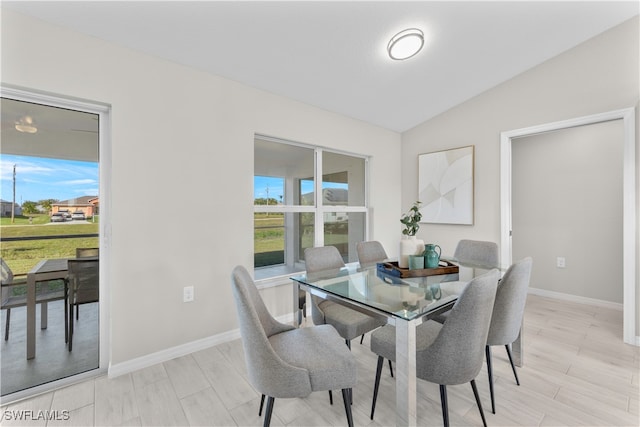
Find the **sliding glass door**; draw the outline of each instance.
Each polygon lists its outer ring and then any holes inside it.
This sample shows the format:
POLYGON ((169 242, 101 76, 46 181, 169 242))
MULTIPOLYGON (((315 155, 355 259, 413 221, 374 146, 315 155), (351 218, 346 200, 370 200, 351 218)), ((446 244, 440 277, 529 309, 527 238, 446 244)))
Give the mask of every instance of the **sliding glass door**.
MULTIPOLYGON (((10 274, 3 274, 3 281, 17 282, 45 261, 75 258, 78 248, 100 248, 100 169, 99 148, 100 114, 41 104, 2 96, 2 127, 0 157, 2 177, 1 187, 0 248, 2 259, 10 274)), ((60 298, 36 304, 35 356, 27 360, 26 341, 29 333, 25 292, 26 286, 2 287, 2 329, 4 337, 1 347, 2 396, 8 395, 95 369, 100 368, 100 302, 83 304, 74 318, 73 348, 70 352, 66 341, 69 317, 65 314, 65 307, 71 299, 65 297, 65 280, 58 279, 36 283, 36 295, 62 295, 60 298)))

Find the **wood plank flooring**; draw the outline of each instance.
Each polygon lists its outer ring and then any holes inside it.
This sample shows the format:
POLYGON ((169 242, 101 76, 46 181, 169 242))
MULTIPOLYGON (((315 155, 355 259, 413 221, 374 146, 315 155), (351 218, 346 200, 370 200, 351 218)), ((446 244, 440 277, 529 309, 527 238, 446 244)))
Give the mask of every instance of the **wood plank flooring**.
MULTIPOLYGON (((522 386, 516 386, 504 348, 493 348, 497 413, 491 414, 486 369, 481 370, 477 382, 489 426, 639 426, 640 349, 622 343, 622 311, 562 301, 530 295, 527 302, 524 331, 525 365, 518 370, 522 386)), ((98 426, 259 426, 263 420, 257 415, 260 397, 247 381, 241 342, 237 340, 112 379, 100 377, 2 407, 2 426, 56 426, 61 425, 98 426), (48 421, 41 419, 30 421, 11 419, 22 409, 36 417, 39 411, 69 411, 66 418, 63 413, 48 412, 60 418, 48 421)), ((362 346, 355 339, 351 346, 358 360, 358 386, 354 389, 353 422, 359 426, 390 426, 395 424, 394 404, 395 396, 394 380, 384 368, 374 422, 369 417, 376 362, 376 357, 369 349, 367 335, 362 346)), ((327 393, 314 393, 305 399, 276 399, 272 426, 344 426, 346 422, 341 397, 337 391, 334 406, 330 405, 327 393)), ((451 426, 480 426, 481 422, 470 385, 448 387, 451 426)), ((442 425, 438 386, 418 380, 418 425, 442 425)))

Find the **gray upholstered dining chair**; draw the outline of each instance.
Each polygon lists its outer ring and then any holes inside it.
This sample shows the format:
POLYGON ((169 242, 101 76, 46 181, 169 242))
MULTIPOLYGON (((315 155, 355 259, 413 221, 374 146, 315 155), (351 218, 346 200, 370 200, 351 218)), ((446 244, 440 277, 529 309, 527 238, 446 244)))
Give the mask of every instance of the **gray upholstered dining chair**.
MULTIPOLYGON (((458 263, 482 266, 493 267, 499 267, 499 252, 498 245, 494 242, 463 239, 459 241, 455 249, 454 258, 458 263)), ((450 312, 443 312, 433 317, 433 320, 441 323, 445 322, 450 312)), ((465 282, 448 282, 447 286, 453 289, 458 290, 465 282)))
MULTIPOLYGON (((494 269, 470 281, 464 289, 451 310, 448 320, 443 324, 428 319, 416 329, 416 372, 418 378, 439 384, 444 425, 449 426, 448 406, 446 386, 470 382, 473 390, 483 423, 486 427, 486 422, 475 380, 482 366, 484 353, 496 292, 499 273, 494 269)), ((373 419, 379 386, 381 369, 385 358, 395 360, 395 327, 388 325, 373 332, 371 336, 371 350, 378 355, 378 361, 371 413, 371 419, 373 419)))
POLYGON ((257 391, 268 397, 264 421, 264 425, 269 427, 275 398, 286 398, 305 397, 314 391, 341 389, 349 427, 353 425, 350 400, 350 391, 356 384, 356 359, 345 346, 341 338, 332 326, 326 325, 298 328, 280 323, 271 316, 246 268, 237 265, 232 272, 232 287, 235 299, 249 381, 257 391))
POLYGON ((356 248, 358 256, 359 264, 363 267, 367 267, 383 261, 388 258, 385 249, 379 241, 365 241, 357 243, 356 248))
MULTIPOLYGON (((316 296, 312 296, 312 317, 314 324, 331 324, 345 340, 347 346, 351 349, 351 340, 386 324, 386 319, 373 317, 340 304, 322 299, 316 296)), ((337 248, 332 246, 305 248, 305 262, 307 275, 320 274, 328 270, 338 270, 345 266, 344 262, 337 248)))
MULTIPOLYGON (((11 308, 27 306, 27 301, 26 293, 27 279, 26 274, 14 275, 12 271, 6 263, 4 259, 0 257, 0 270, 1 300, 0 308, 6 311, 5 333, 4 340, 7 341, 9 337, 11 308), (13 290, 23 288, 16 292, 13 290)), ((64 287, 57 288, 42 287, 39 282, 36 286, 36 304, 50 302, 65 299, 65 294, 64 287)))
POLYGON ((513 342, 517 339, 521 329, 532 266, 532 258, 527 257, 510 266, 498 285, 493 312, 485 349, 492 407, 492 411, 495 415, 495 404, 492 367, 491 346, 504 345, 516 380, 516 384, 520 385, 519 380, 513 360, 510 347, 513 342))
POLYGON ((79 258, 68 260, 67 264, 68 268, 67 284, 68 294, 68 320, 64 323, 68 332, 66 336, 68 344, 68 350, 72 351, 74 324, 74 307, 77 311, 78 306, 83 304, 99 302, 99 260, 94 258, 79 258))
MULTIPOLYGON (((368 267, 388 259, 387 254, 382 244, 378 241, 364 241, 357 243, 356 247, 359 263, 361 267, 368 267)), ((390 375, 393 377, 393 369, 391 360, 389 360, 390 375)), ((363 344, 364 334, 361 337, 360 344, 363 344)))
MULTIPOLYGON (((99 248, 76 248, 76 258, 80 258, 99 257, 99 248)), ((79 320, 79 306, 76 306, 76 320, 79 320)))
POLYGON ((499 251, 498 246, 495 242, 471 240, 463 239, 458 242, 454 253, 454 257, 457 261, 481 265, 497 267, 499 263, 499 251))

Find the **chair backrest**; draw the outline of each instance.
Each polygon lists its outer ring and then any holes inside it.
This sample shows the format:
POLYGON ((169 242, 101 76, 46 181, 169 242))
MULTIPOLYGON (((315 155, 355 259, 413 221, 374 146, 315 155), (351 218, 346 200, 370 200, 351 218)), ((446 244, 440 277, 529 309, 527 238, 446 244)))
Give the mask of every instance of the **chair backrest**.
POLYGON ((232 275, 232 287, 236 304, 239 323, 249 380, 254 388, 261 393, 276 398, 306 396, 311 392, 311 384, 307 370, 291 366, 282 360, 274 350, 269 342, 268 337, 274 334, 294 329, 292 326, 279 323, 269 313, 254 283, 247 270, 242 266, 235 266, 232 275))
MULTIPOLYGON (((13 274, 11 270, 5 262, 3 258, 0 258, 0 268, 1 266, 0 275, 0 283, 3 285, 10 284, 13 280, 13 274)), ((1 293, 1 303, 3 307, 10 297, 11 291, 9 287, 2 286, 1 293)))
POLYGON ((487 266, 498 267, 499 263, 499 254, 498 245, 494 242, 470 240, 460 240, 457 245, 454 255, 454 257, 457 261, 487 266))
POLYGON ((532 267, 532 257, 527 257, 511 265, 498 285, 491 323, 487 340, 487 345, 505 345, 513 343, 516 339, 522 326, 522 321, 530 279, 532 267))
MULTIPOLYGON (((346 266, 337 248, 333 246, 326 246, 322 247, 305 248, 305 262, 307 277, 312 277, 316 279, 322 278, 323 274, 328 277, 336 276, 335 275, 339 269, 346 266)), ((312 305, 312 319, 315 325, 325 324, 324 313, 319 306, 323 299, 311 295, 312 305)))
POLYGON ((76 248, 76 258, 97 257, 99 256, 99 248, 76 248))
POLYGON ((67 264, 69 273, 70 299, 70 303, 81 304, 95 302, 99 301, 99 259, 82 259, 76 259, 68 260, 67 264))
POLYGON ((3 258, 0 258, 0 265, 1 269, 0 276, 0 283, 3 284, 7 284, 12 282, 13 280, 13 273, 9 267, 6 263, 3 258))
POLYGON ((416 357, 421 361, 417 363, 417 377, 442 385, 454 385, 469 382, 477 376, 483 364, 487 336, 495 299, 497 284, 499 277, 498 270, 494 269, 470 281, 466 286, 451 310, 449 315, 433 344, 423 350, 419 350, 416 357))
POLYGON ((345 264, 337 248, 333 246, 326 246, 322 247, 305 248, 305 265, 307 274, 325 270, 343 268, 345 264))
POLYGON ((358 242, 356 246, 359 262, 362 267, 373 265, 384 260, 388 258, 385 249, 379 241, 367 241, 363 242, 358 242))

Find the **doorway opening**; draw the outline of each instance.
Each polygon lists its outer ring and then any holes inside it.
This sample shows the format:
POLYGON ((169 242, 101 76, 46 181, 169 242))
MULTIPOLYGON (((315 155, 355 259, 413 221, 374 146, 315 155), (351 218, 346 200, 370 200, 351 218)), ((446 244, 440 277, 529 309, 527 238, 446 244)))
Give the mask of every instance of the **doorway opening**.
POLYGON ((622 175, 622 266, 623 298, 623 339, 626 344, 640 345, 636 315, 637 310, 636 291, 636 274, 637 270, 636 239, 637 234, 636 225, 638 220, 636 208, 636 200, 637 188, 635 179, 635 112, 634 108, 630 108, 532 127, 504 132, 501 136, 501 258, 506 265, 512 263, 513 249, 512 234, 513 230, 512 193, 512 144, 515 139, 542 134, 550 132, 617 120, 621 120, 624 134, 622 162, 623 166, 622 175))
POLYGON ((11 272, 11 282, 24 285, 7 288, 3 274, 2 338, 2 346, 2 404, 105 372, 108 362, 108 302, 106 290, 108 283, 103 262, 109 258, 104 232, 107 228, 109 202, 105 174, 110 165, 107 134, 109 118, 109 106, 2 86, 2 145, 0 151, 2 182, 1 254, 3 262, 11 272), (76 251, 83 248, 97 249, 94 267, 98 274, 94 302, 80 305, 71 336, 69 327, 70 317, 64 312, 73 308, 70 302, 79 302, 80 291, 74 294, 73 279, 66 268, 67 260, 83 256, 76 251), (54 274, 44 271, 56 262, 66 265, 54 274), (36 297, 35 304, 28 298, 32 287, 36 297), (53 274, 55 278, 44 275, 33 275, 38 269, 41 274, 53 274), (13 300, 14 304, 5 305, 6 300, 13 300), (99 258, 102 268, 96 265, 99 258))

